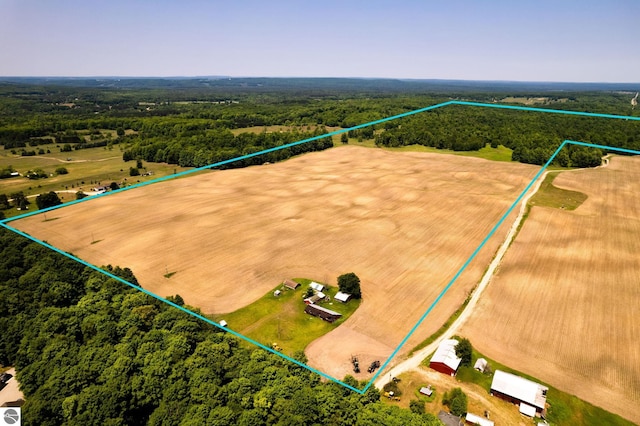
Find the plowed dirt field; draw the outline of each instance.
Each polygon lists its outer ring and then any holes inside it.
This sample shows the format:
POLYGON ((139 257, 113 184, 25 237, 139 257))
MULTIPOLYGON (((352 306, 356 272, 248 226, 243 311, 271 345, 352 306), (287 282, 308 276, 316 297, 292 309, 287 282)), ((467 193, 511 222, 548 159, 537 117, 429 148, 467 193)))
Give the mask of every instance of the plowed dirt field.
POLYGON ((512 367, 532 375, 592 403, 636 422, 640 420, 640 235, 640 158, 614 157, 606 168, 561 173, 553 183, 558 187, 587 193, 588 199, 574 211, 539 207, 534 207, 473 315, 464 327, 462 333, 470 338, 479 351, 512 367))
MULTIPOLYGON (((235 170, 217 171, 156 184, 92 200, 47 213, 47 221, 40 215, 11 223, 18 228, 96 265, 117 265, 131 267, 143 287, 163 297, 178 293, 191 305, 199 307, 206 313, 231 312, 256 300, 285 278, 306 277, 335 284, 337 275, 354 271, 362 280, 363 304, 348 321, 306 348, 311 365, 340 378, 350 372, 350 354, 362 354, 363 360, 386 359, 539 169, 535 166, 440 154, 397 152, 347 146, 298 157, 281 163, 235 170)), ((438 329, 478 281, 507 230, 507 225, 490 241, 405 347, 406 351, 438 329)))

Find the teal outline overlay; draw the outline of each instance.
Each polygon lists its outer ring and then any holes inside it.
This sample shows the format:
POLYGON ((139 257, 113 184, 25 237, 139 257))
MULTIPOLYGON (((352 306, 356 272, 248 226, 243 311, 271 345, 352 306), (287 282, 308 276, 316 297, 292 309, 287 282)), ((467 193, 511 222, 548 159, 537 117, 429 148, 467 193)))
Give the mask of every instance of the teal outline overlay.
POLYGON ((359 389, 295 359, 279 352, 216 322, 174 303, 75 256, 8 225, 9 222, 54 210, 74 204, 163 181, 209 169, 275 151, 344 133, 358 129, 405 117, 450 105, 460 105, 550 113, 603 118, 640 121, 640 117, 572 111, 463 101, 449 101, 430 106, 324 134, 276 147, 222 161, 209 165, 158 178, 109 192, 13 217, 0 220, 1 226, 103 274, 110 278, 129 286, 218 328, 311 371, 360 394, 364 394, 372 385, 378 377, 453 285, 484 246, 495 233, 524 196, 555 158, 565 145, 570 144, 640 155, 640 151, 569 140, 564 140, 548 160, 489 232, 431 304, 369 381, 363 389, 359 389))

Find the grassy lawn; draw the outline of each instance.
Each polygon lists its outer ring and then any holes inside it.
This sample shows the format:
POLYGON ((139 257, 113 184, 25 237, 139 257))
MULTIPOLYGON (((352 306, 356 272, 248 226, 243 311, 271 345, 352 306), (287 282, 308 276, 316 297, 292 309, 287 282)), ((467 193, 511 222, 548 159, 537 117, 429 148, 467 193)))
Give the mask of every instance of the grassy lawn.
POLYGON ((215 321, 225 320, 230 328, 267 346, 272 346, 275 342, 285 355, 293 355, 294 352, 304 350, 309 343, 336 328, 350 316, 359 306, 360 300, 352 300, 345 304, 332 300, 338 289, 334 287, 325 287, 324 293, 331 297, 331 301, 319 303, 319 305, 344 315, 332 324, 321 319, 304 313, 305 305, 303 301, 303 296, 311 280, 307 279, 294 278, 293 280, 302 284, 297 290, 288 290, 281 284, 253 303, 232 313, 212 316, 215 321), (280 296, 274 296, 275 289, 281 291, 280 296))
MULTIPOLYGON (((512 150, 501 145, 496 148, 492 148, 489 144, 477 151, 456 151, 445 149, 441 149, 420 145, 411 145, 399 147, 382 147, 381 149, 398 152, 423 152, 443 154, 449 154, 470 157, 482 158, 493 161, 511 162, 512 150)), ((352 145, 374 148, 381 148, 376 146, 373 139, 366 140, 359 142, 353 138, 349 138, 349 144, 352 145)), ((336 146, 340 143, 334 143, 336 146)))
POLYGON ((530 199, 529 204, 533 206, 540 206, 570 210, 574 210, 582 204, 588 197, 587 195, 581 192, 562 189, 555 186, 553 184, 554 179, 558 176, 559 172, 549 172, 545 178, 536 194, 530 199))
MULTIPOLYGON (((547 421, 553 425, 591 425, 595 426, 602 425, 632 425, 632 423, 615 414, 611 413, 582 400, 577 397, 561 391, 533 377, 510 368, 491 359, 474 350, 472 357, 472 366, 478 358, 485 358, 493 371, 497 369, 511 373, 545 385, 549 388, 547 399, 549 405, 547 417, 547 421)), ((470 367, 460 367, 456 375, 456 379, 461 382, 472 383, 479 385, 489 393, 493 375, 479 372, 470 367)), ((423 361, 423 365, 428 366, 430 357, 423 361)))
MULTIPOLYGON (((103 147, 91 148, 68 152, 60 152, 60 148, 55 143, 26 149, 43 149, 46 154, 34 156, 22 156, 12 154, 10 150, 0 149, 0 168, 10 166, 23 175, 29 170, 39 168, 45 171, 50 177, 33 180, 23 177, 8 178, 0 180, 0 194, 10 194, 22 191, 26 196, 34 196, 48 191, 70 191, 57 193, 63 202, 75 200, 75 192, 80 190, 89 191, 94 187, 100 185, 108 185, 112 182, 116 182, 121 186, 131 185, 180 172, 189 169, 162 163, 143 163, 142 174, 150 170, 153 174, 149 176, 129 176, 129 168, 136 165, 134 161, 125 163, 122 159, 122 152, 119 146, 115 145, 110 149, 103 147), (68 174, 57 175, 54 170, 61 167, 67 168, 68 174)), ((14 208, 4 211, 5 216, 10 217, 22 213, 14 208)), ((31 197, 30 211, 36 209, 35 200, 31 197)))

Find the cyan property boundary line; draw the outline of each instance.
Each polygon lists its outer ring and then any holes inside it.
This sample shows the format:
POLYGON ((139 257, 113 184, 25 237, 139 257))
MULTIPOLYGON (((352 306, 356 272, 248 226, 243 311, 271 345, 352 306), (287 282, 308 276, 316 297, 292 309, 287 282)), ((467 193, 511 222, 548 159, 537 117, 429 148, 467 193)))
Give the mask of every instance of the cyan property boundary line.
POLYGON ((640 151, 568 140, 563 141, 546 163, 542 167, 513 203, 438 295, 428 308, 363 389, 359 389, 297 360, 262 344, 227 327, 223 327, 218 323, 131 283, 103 269, 8 225, 9 222, 54 210, 74 204, 163 181, 243 160, 298 145, 397 119, 455 104, 460 105, 540 112, 592 117, 640 121, 639 117, 572 111, 461 101, 449 101, 339 130, 253 153, 175 174, 162 177, 106 193, 83 199, 5 219, 0 221, 1 226, 103 274, 119 282, 129 286, 218 328, 311 371, 360 394, 364 394, 432 311, 502 224, 528 191, 565 145, 571 144, 603 149, 631 154, 640 154, 640 151))

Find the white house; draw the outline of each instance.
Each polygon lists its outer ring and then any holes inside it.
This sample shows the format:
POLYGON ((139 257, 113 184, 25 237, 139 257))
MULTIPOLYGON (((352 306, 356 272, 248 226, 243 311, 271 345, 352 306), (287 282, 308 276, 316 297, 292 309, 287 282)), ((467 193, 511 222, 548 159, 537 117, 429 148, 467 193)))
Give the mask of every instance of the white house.
POLYGON ((310 285, 310 287, 314 290, 318 292, 322 292, 324 289, 324 285, 320 284, 316 282, 311 282, 310 285))

